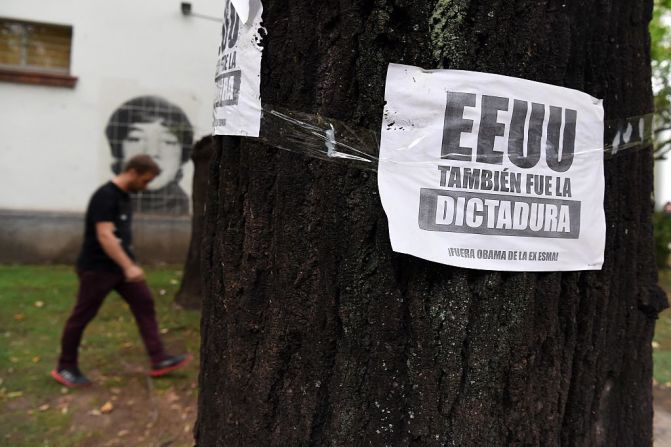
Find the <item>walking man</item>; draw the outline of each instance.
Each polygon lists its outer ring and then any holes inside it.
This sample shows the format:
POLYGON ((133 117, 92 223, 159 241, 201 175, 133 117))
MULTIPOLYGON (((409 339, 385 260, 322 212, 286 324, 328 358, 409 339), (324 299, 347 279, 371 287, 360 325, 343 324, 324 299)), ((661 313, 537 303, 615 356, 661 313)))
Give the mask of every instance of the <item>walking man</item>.
POLYGON ((157 377, 186 365, 192 359, 189 354, 170 356, 166 354, 159 333, 153 299, 145 280, 143 270, 136 264, 132 246, 132 235, 131 231, 132 209, 130 194, 144 190, 147 186, 161 171, 158 166, 149 155, 139 155, 128 160, 123 169, 117 176, 97 190, 91 198, 86 212, 84 242, 77 261, 77 273, 79 277, 79 289, 75 306, 65 325, 61 340, 61 351, 57 368, 51 372, 52 377, 65 386, 74 387, 90 385, 91 381, 78 369, 78 350, 84 329, 95 316, 106 296, 115 289, 128 304, 134 316, 151 362, 150 376, 157 377))

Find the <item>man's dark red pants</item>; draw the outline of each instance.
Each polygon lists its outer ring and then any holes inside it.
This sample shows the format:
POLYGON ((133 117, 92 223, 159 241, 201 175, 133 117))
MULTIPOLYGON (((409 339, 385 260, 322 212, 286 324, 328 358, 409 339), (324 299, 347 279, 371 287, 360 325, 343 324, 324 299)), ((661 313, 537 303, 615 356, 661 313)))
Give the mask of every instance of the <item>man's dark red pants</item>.
POLYGON ((160 337, 152 295, 145 281, 133 282, 128 282, 122 273, 99 271, 79 271, 79 288, 76 304, 65 326, 61 341, 61 354, 59 360, 59 369, 78 365, 78 350, 84 329, 95 316, 100 308, 106 296, 113 290, 117 291, 128 304, 134 316, 146 349, 152 363, 155 364, 167 357, 160 337))

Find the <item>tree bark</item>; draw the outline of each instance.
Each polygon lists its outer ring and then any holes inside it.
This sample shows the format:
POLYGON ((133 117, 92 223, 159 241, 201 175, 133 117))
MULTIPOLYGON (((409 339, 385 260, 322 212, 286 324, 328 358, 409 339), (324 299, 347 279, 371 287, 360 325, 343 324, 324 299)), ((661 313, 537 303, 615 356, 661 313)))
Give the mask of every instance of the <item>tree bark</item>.
POLYGON ((176 303, 185 308, 192 309, 200 309, 202 305, 202 289, 203 291, 201 272, 201 246, 203 234, 207 192, 211 157, 213 153, 213 140, 212 136, 206 136, 198 141, 193 147, 191 154, 191 159, 194 164, 194 170, 192 186, 192 205, 193 209, 192 220, 192 230, 191 239, 183 272, 182 282, 175 298, 176 303))
MULTIPOLYGON (((626 151, 606 161, 606 260, 602 271, 536 274, 476 271, 449 267, 391 252, 386 220, 378 198, 375 174, 265 146, 252 139, 242 139, 238 147, 223 149, 219 138, 211 170, 204 250, 205 278, 199 412, 195 435, 199 446, 269 445, 576 446, 646 446, 652 440, 651 343, 656 315, 667 303, 657 286, 651 227, 652 158, 650 148, 626 151)), ((268 31, 262 65, 261 88, 263 103, 339 119, 364 128, 379 129, 383 109, 385 76, 388 62, 499 73, 578 89, 605 100, 606 120, 652 112, 648 31, 653 1, 603 0, 593 2, 481 0, 345 0, 330 2, 265 0, 264 23, 268 31)))

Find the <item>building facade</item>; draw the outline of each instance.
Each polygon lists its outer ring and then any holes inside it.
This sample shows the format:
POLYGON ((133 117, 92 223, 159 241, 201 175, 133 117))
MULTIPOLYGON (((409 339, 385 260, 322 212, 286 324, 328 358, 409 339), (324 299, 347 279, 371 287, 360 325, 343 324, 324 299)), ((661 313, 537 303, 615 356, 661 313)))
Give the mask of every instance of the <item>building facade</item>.
MULTIPOLYGON (((147 191, 133 197, 138 251, 145 261, 180 262, 186 250, 190 233, 190 198, 193 167, 189 158, 191 144, 211 132, 214 73, 221 26, 217 21, 183 15, 180 3, 162 0, 104 2, 100 0, 3 0, 0 6, 0 168, 0 244, 0 262, 69 262, 76 256, 81 237, 83 213, 92 192, 119 171, 125 159, 139 153, 152 154, 163 170, 147 191)), ((199 0, 192 2, 193 10, 204 16, 221 17, 223 6, 219 0, 199 0)))
POLYGON ((664 160, 659 160, 655 162, 655 199, 656 207, 658 210, 663 208, 665 204, 671 202, 671 162, 668 158, 664 160))

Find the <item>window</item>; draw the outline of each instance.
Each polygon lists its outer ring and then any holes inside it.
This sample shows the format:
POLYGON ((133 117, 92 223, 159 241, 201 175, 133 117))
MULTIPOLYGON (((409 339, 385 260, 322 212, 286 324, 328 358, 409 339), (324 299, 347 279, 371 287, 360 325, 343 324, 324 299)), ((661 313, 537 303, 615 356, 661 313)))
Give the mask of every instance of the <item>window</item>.
POLYGON ((72 27, 68 26, 31 22, 0 18, 0 79, 5 81, 57 86, 74 87, 77 79, 70 75, 70 68, 72 33, 72 27))

